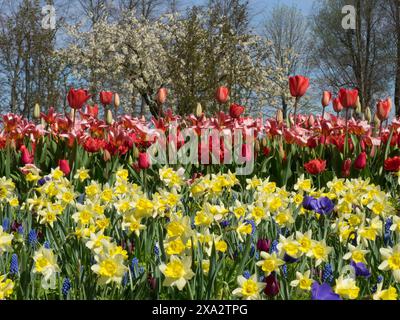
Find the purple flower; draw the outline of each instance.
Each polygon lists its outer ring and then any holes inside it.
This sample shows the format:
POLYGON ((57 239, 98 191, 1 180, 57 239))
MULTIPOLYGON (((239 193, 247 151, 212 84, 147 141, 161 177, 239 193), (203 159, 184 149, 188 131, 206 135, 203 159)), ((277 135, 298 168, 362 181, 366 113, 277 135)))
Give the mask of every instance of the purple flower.
POLYGON ((271 245, 271 241, 269 240, 263 239, 259 239, 257 243, 257 249, 260 251, 269 252, 271 245))
POLYGON ((361 263, 356 263, 353 261, 351 261, 351 265, 355 270, 356 276, 361 276, 367 278, 371 276, 371 274, 370 272, 364 263, 360 262, 361 263))
POLYGON ((267 277, 265 278, 266 286, 264 290, 264 292, 267 296, 272 297, 276 296, 279 292, 280 290, 280 286, 275 274, 273 273, 272 273, 267 277))
POLYGON ((311 288, 311 296, 312 300, 342 300, 339 295, 333 292, 331 287, 328 284, 324 283, 320 286, 318 282, 314 281, 311 288))
POLYGON ((285 254, 283 260, 287 263, 294 263, 298 261, 298 259, 294 258, 286 253, 285 254))
POLYGON ((333 211, 334 207, 333 203, 329 198, 325 197, 319 198, 318 200, 310 196, 306 196, 303 201, 303 207, 307 210, 313 211, 324 215, 329 214, 333 211))
POLYGON ((317 199, 314 198, 310 196, 305 196, 303 200, 303 208, 310 211, 314 211, 317 207, 318 209, 317 203, 317 199))
POLYGON ((332 201, 328 198, 327 197, 323 197, 317 200, 317 207, 315 210, 317 213, 325 215, 329 214, 333 211, 334 207, 334 205, 332 201))

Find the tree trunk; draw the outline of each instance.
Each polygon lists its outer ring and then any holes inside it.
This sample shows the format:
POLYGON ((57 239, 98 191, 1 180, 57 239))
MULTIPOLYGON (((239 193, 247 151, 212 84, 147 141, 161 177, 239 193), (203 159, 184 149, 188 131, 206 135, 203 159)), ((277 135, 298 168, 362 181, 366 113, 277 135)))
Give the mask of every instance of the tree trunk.
POLYGON ((287 104, 284 96, 282 94, 282 109, 283 117, 286 121, 287 117, 287 104))

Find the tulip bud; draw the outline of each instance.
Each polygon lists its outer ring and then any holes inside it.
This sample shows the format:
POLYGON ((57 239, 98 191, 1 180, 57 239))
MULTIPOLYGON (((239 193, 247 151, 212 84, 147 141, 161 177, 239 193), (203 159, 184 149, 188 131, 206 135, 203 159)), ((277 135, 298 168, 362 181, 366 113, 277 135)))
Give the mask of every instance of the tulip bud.
POLYGON ((282 142, 280 142, 279 145, 279 154, 281 158, 281 159, 285 159, 286 158, 286 154, 284 150, 282 142))
POLYGON ((39 119, 40 117, 40 106, 37 102, 34 106, 34 109, 33 116, 35 119, 39 119))
POLYGON ((370 123, 372 118, 371 111, 369 107, 367 107, 364 112, 365 118, 368 123, 370 123))
POLYGON ((357 100, 355 106, 356 106, 356 110, 357 114, 360 114, 362 112, 362 108, 360 100, 360 98, 358 95, 357 100))
POLYGON ((281 109, 279 109, 277 110, 276 119, 279 124, 281 124, 283 123, 283 113, 281 109))
POLYGON ((133 151, 134 158, 137 159, 139 156, 139 149, 135 147, 133 151))
POLYGON ((264 137, 262 140, 262 147, 266 147, 267 145, 267 139, 264 137))
POLYGON ((374 115, 374 120, 373 118, 375 128, 379 128, 381 123, 381 122, 377 114, 374 115))
POLYGON ((255 142, 255 149, 256 153, 260 153, 259 152, 261 148, 260 147, 260 141, 257 139, 255 142))
POLYGON ((167 89, 165 87, 161 87, 158 91, 156 96, 156 100, 159 105, 163 105, 166 102, 168 93, 167 89))
POLYGON ((202 107, 200 103, 197 103, 196 111, 196 115, 197 117, 201 117, 203 112, 202 111, 202 107))
POLYGON ((332 97, 332 93, 328 91, 324 91, 323 94, 321 102, 323 107, 324 108, 330 104, 332 97))
POLYGON ((115 92, 114 97, 114 105, 116 111, 120 105, 120 98, 117 92, 116 94, 115 92))
POLYGON ((314 116, 311 114, 308 119, 308 123, 309 127, 312 127, 314 125, 315 121, 314 116))
POLYGON ((106 122, 109 126, 110 125, 113 123, 113 118, 111 110, 107 110, 106 117, 106 122))
POLYGON ((109 161, 111 159, 111 155, 109 151, 105 149, 104 149, 103 153, 103 157, 104 161, 109 161))

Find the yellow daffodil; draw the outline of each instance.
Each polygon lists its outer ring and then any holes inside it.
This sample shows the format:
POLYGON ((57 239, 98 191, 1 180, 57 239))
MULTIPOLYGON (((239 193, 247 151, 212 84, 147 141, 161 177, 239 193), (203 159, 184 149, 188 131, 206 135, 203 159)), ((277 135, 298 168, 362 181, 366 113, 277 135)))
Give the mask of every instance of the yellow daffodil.
POLYGON ((74 175, 74 179, 78 179, 82 182, 90 178, 89 171, 90 170, 83 168, 79 168, 81 169, 78 169, 76 174, 74 175))
POLYGON ((381 270, 387 271, 388 270, 392 271, 394 277, 396 281, 396 282, 400 282, 400 244, 396 244, 393 248, 380 248, 380 252, 383 259, 383 262, 379 265, 378 269, 381 270))
POLYGON ((259 300, 261 296, 260 295, 261 291, 265 288, 266 284, 262 282, 258 282, 257 275, 255 274, 248 279, 244 278, 242 275, 238 276, 237 280, 239 287, 234 290, 233 290, 232 294, 235 296, 241 297, 245 300, 259 300))
POLYGON ((358 286, 356 285, 356 281, 352 278, 348 277, 344 278, 343 274, 336 281, 335 292, 339 295, 344 298, 347 298, 352 300, 357 299, 360 290, 358 286))
POLYGON ((3 231, 3 227, 1 225, 0 228, 0 256, 5 252, 11 251, 12 249, 11 244, 14 237, 14 235, 10 234, 7 233, 3 231))
POLYGON ((298 287, 303 290, 309 291, 311 290, 311 286, 314 280, 310 279, 310 275, 311 271, 309 270, 303 274, 299 272, 296 272, 296 280, 291 281, 290 285, 293 287, 298 287))
POLYGON ((370 251, 368 250, 362 249, 362 247, 360 246, 356 247, 349 243, 348 246, 349 252, 346 253, 343 257, 344 260, 348 260, 350 259, 354 261, 355 263, 359 263, 361 262, 365 264, 367 263, 365 259, 365 255, 370 251))
POLYGON ((257 262, 256 265, 261 267, 265 274, 265 276, 269 276, 272 272, 279 272, 279 267, 283 265, 285 262, 277 257, 276 253, 275 252, 271 254, 262 251, 260 255, 263 260, 257 262))
POLYGON ((373 295, 373 299, 376 300, 396 300, 398 299, 398 295, 397 290, 395 287, 391 286, 388 289, 382 290, 383 284, 383 282, 382 282, 378 284, 376 293, 373 295))
POLYGON ((10 279, 6 279, 6 275, 2 275, 1 277, 0 275, 0 300, 3 300, 11 296, 13 292, 14 286, 14 282, 10 279))
POLYGON ((47 249, 42 246, 39 250, 34 253, 34 264, 33 273, 39 273, 43 275, 42 282, 41 281, 42 286, 45 290, 50 289, 55 289, 56 285, 56 273, 61 271, 57 263, 57 259, 52 250, 53 249, 47 249))
POLYGON ((171 287, 175 286, 181 291, 185 286, 188 281, 195 275, 191 269, 192 258, 188 256, 183 257, 182 259, 176 256, 170 256, 170 262, 161 264, 159 268, 165 277, 163 284, 163 286, 171 286, 171 287))

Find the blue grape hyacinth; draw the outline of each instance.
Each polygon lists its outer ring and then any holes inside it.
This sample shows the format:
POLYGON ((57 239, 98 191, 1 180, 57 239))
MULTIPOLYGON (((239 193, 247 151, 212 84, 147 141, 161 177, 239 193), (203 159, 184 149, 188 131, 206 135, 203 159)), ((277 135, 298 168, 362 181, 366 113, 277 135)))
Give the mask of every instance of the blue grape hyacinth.
POLYGON ((19 269, 18 258, 17 254, 13 254, 11 258, 10 269, 10 273, 11 275, 15 275, 19 273, 19 269))
POLYGON ((36 246, 36 245, 38 241, 37 232, 33 229, 29 232, 28 237, 28 244, 33 247, 36 246))
POLYGON ((323 275, 322 278, 323 282, 328 283, 330 283, 329 284, 333 282, 333 270, 331 265, 330 264, 326 264, 323 271, 323 275))
POLYGON ((65 278, 63 282, 62 289, 62 293, 65 299, 67 297, 69 292, 71 288, 71 283, 69 279, 70 278, 65 278))

